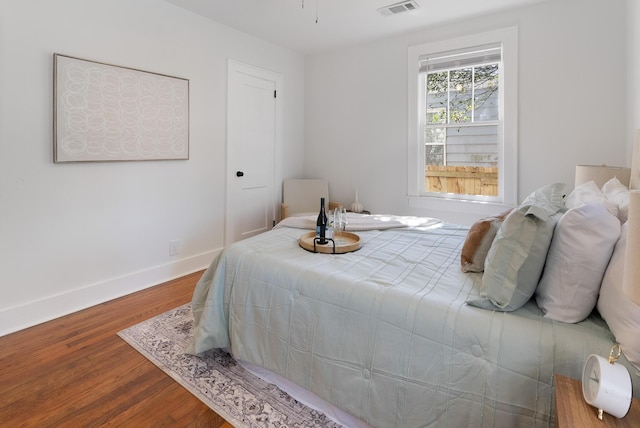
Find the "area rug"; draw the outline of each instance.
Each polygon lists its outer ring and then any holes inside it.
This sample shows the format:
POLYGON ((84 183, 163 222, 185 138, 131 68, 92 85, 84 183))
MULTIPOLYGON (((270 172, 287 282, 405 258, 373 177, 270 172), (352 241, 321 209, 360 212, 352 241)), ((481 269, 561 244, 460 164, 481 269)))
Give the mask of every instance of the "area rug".
POLYGON ((302 404, 274 385, 266 382, 245 370, 231 355, 221 350, 211 350, 198 357, 184 352, 191 339, 193 331, 193 318, 190 303, 118 332, 119 336, 222 417, 235 427, 297 427, 301 428, 314 427, 342 427, 321 413, 302 404))

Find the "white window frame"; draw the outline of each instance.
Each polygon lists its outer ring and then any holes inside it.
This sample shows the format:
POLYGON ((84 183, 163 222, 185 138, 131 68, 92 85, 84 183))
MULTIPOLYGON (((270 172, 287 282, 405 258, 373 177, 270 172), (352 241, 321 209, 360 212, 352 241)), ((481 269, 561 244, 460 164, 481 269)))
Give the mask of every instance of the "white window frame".
POLYGON ((518 36, 517 27, 510 27, 483 33, 409 47, 408 52, 408 110, 409 114, 408 127, 408 195, 410 207, 425 208, 448 211, 457 211, 461 209, 460 203, 476 203, 475 207, 464 206, 465 210, 481 213, 490 212, 490 208, 477 205, 504 206, 512 206, 517 204, 517 141, 518 112, 517 93, 518 59, 517 54, 518 36), (499 194, 497 198, 486 198, 464 195, 424 193, 424 143, 423 134, 425 115, 422 107, 420 79, 419 66, 420 58, 434 54, 477 46, 500 42, 502 46, 502 66, 500 78, 502 85, 500 93, 500 123, 498 127, 499 179, 499 194))

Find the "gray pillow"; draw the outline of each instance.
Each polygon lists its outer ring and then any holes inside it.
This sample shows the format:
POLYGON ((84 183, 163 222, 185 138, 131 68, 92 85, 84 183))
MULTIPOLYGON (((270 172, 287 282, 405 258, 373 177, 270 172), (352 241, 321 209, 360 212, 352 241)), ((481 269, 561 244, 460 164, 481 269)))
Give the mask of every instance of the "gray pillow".
POLYGON ((522 204, 509 215, 502 224, 490 249, 485 264, 485 270, 479 297, 467 300, 468 304, 489 310, 510 311, 518 309, 530 300, 534 293, 543 271, 545 261, 555 226, 565 210, 562 190, 566 186, 560 182, 542 188, 529 195, 522 204))

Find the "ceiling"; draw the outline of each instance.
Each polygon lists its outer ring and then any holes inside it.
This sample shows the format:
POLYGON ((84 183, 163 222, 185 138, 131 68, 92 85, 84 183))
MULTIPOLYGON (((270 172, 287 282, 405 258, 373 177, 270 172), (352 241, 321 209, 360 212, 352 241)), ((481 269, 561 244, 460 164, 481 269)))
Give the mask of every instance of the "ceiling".
POLYGON ((484 14, 550 0, 413 0, 419 7, 415 10, 388 16, 383 15, 377 10, 400 0, 164 0, 170 3, 211 19, 217 22, 304 54, 311 54, 334 49, 344 46, 373 40, 398 34, 473 15, 484 14))

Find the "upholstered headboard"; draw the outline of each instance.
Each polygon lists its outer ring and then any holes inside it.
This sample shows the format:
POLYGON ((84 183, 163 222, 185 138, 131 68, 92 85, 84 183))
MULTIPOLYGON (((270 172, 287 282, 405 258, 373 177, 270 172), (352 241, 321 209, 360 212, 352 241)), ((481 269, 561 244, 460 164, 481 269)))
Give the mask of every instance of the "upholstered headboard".
POLYGON ((633 147, 632 160, 631 174, 629 186, 629 189, 640 190, 640 128, 636 132, 635 143, 633 147))
POLYGON ((629 215, 627 229, 627 247, 625 257, 624 282, 623 288, 626 295, 639 306, 640 304, 640 263, 637 262, 640 255, 640 129, 636 131, 636 137, 632 157, 632 168, 629 189, 629 215))

